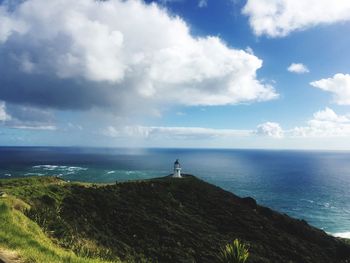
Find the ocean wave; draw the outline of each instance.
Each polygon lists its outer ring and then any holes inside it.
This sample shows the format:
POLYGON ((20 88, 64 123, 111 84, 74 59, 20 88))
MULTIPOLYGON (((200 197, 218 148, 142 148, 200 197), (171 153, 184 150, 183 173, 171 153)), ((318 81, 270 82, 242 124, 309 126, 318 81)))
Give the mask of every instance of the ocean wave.
POLYGON ((314 203, 314 201, 309 199, 301 199, 299 200, 304 201, 310 203, 314 203))
POLYGON ((73 166, 55 165, 38 165, 31 167, 34 169, 40 169, 46 171, 56 171, 61 172, 67 174, 74 174, 79 171, 83 171, 88 170, 88 168, 73 166))
POLYGON ((330 233, 331 235, 335 237, 346 238, 350 238, 350 232, 340 232, 338 233, 330 233))
POLYGON ((137 171, 126 171, 125 174, 127 175, 131 175, 141 173, 137 171))
POLYGON ((308 203, 314 205, 324 208, 336 208, 329 202, 321 202, 317 201, 315 202, 314 200, 308 199, 300 199, 300 201, 308 203))
POLYGON ((54 170, 60 166, 54 165, 35 165, 37 166, 33 166, 32 168, 37 169, 52 170, 54 170))
POLYGON ((36 173, 28 172, 30 173, 26 173, 23 175, 28 176, 43 176, 46 174, 40 173, 36 173))
POLYGON ((107 174, 112 174, 116 172, 117 171, 111 170, 113 171, 108 171, 107 174))
POLYGON ((78 167, 70 166, 72 167, 68 167, 67 170, 72 172, 75 171, 83 171, 88 170, 88 168, 78 167))

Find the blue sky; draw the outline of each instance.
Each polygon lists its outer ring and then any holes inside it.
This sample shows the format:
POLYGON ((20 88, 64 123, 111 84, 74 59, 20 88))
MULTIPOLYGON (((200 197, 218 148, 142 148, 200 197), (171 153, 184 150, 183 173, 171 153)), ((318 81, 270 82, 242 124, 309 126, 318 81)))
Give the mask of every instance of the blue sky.
POLYGON ((0 70, 0 145, 33 145, 133 147, 271 148, 278 149, 350 149, 350 3, 326 0, 309 0, 297 3, 291 0, 218 0, 206 0, 128 1, 112 0, 100 3, 90 0, 54 0, 47 3, 43 0, 0 1, 0 70))

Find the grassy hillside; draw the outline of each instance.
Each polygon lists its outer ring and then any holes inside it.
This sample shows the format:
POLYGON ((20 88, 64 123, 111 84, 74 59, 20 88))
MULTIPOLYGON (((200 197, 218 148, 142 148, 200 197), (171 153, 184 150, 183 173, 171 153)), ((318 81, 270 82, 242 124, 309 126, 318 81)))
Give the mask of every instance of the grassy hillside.
MULTIPOLYGON (((13 227, 28 234, 24 240, 41 237, 39 244, 44 244, 61 257, 75 256, 70 252, 66 252, 63 248, 69 249, 81 256, 97 258, 116 262, 120 258, 124 261, 135 262, 216 262, 220 247, 236 238, 243 240, 249 246, 250 256, 248 262, 311 262, 325 263, 344 262, 350 258, 350 246, 341 241, 328 235, 322 231, 308 225, 305 221, 295 220, 264 207, 258 206, 252 198, 240 198, 215 186, 204 182, 192 176, 181 179, 165 178, 108 185, 99 185, 68 183, 54 177, 36 177, 21 179, 0 180, 0 189, 31 206, 23 209, 28 217, 39 224, 46 234, 50 236, 50 241, 38 227, 20 212, 9 208, 9 204, 5 205, 4 211, 11 211, 10 215, 16 215, 31 223, 36 230, 18 228, 26 224, 17 225, 13 227)), ((0 238, 0 246, 7 243, 6 239, 0 238)), ((11 249, 20 249, 18 245, 11 245, 11 249)), ((10 212, 0 213, 6 215, 10 212)), ((75 257, 75 260, 83 260, 75 257)))
POLYGON ((12 197, 2 197, 0 200, 0 249, 4 249, 16 252, 21 258, 23 262, 33 262, 48 263, 46 262, 56 263, 68 262, 75 263, 97 263, 108 262, 95 259, 95 260, 86 258, 78 257, 72 252, 61 248, 54 244, 43 232, 39 226, 24 215, 21 210, 27 208, 27 205, 23 202, 12 197))

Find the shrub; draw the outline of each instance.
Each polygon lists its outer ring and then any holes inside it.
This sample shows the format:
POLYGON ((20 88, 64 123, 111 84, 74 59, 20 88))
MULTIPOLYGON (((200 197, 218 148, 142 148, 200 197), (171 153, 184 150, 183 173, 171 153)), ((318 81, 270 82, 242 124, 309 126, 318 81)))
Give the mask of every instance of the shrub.
POLYGON ((243 243, 242 243, 237 239, 234 240, 234 241, 228 244, 220 250, 218 257, 220 263, 245 263, 247 260, 249 256, 249 252, 247 246, 243 243))

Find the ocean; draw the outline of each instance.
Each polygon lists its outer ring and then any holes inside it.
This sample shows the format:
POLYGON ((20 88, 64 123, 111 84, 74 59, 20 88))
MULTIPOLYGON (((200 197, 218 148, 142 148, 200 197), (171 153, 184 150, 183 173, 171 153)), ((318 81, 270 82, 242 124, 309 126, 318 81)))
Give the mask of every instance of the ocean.
POLYGON ((324 151, 239 150, 213 149, 137 149, 50 147, 0 147, 0 178, 10 178, 28 176, 38 176, 51 175, 60 176, 66 180, 102 183, 109 183, 140 179, 145 179, 169 175, 172 171, 174 161, 178 158, 182 166, 182 172, 194 175, 210 183, 214 184, 243 197, 250 196, 256 199, 259 204, 264 205, 293 217, 306 220, 310 224, 334 235, 350 238, 350 152, 324 151))

